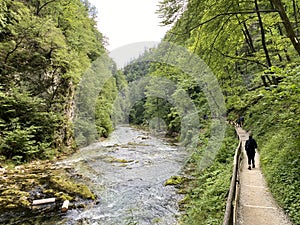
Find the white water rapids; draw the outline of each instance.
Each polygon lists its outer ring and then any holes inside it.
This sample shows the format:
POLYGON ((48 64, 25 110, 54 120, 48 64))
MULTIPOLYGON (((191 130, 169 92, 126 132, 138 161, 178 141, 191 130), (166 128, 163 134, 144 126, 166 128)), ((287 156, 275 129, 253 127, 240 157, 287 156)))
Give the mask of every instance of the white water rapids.
POLYGON ((77 210, 70 210, 60 224, 127 225, 148 225, 152 224, 171 225, 176 224, 176 218, 179 214, 177 202, 183 197, 177 194, 174 186, 164 186, 164 182, 172 176, 180 174, 182 168, 188 155, 184 148, 173 146, 159 138, 153 136, 143 131, 139 131, 129 127, 118 127, 108 140, 96 143, 80 150, 80 152, 62 163, 75 167, 76 172, 80 174, 88 180, 87 184, 96 194, 99 198, 99 204, 93 206, 92 208, 86 209, 82 212, 77 210))

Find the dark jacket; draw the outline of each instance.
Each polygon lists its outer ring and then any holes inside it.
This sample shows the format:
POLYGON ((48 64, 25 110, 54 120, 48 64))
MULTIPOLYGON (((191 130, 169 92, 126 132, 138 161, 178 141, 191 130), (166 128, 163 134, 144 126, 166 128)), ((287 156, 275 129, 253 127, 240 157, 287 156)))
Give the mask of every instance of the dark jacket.
POLYGON ((249 154, 255 154, 255 149, 257 149, 257 144, 255 140, 255 139, 252 138, 252 136, 249 136, 249 138, 246 142, 245 145, 245 149, 248 155, 249 154))

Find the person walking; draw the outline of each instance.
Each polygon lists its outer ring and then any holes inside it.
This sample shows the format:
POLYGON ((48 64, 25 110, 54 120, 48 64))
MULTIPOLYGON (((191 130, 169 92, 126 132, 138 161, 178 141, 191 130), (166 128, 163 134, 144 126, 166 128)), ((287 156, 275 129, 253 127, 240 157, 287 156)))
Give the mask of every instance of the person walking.
POLYGON ((242 127, 244 122, 244 117, 243 116, 239 116, 237 120, 237 122, 236 122, 238 127, 242 127))
POLYGON ((257 144, 255 140, 252 136, 251 131, 249 134, 249 139, 246 141, 245 146, 245 150, 247 154, 248 160, 248 169, 251 170, 251 165, 252 163, 252 168, 255 168, 255 155, 257 147, 257 144))

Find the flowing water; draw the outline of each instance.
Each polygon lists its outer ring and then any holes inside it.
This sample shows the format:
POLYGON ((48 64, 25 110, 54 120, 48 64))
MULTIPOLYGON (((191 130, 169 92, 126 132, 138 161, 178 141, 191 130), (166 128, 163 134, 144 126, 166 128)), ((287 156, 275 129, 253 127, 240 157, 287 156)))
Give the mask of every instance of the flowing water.
POLYGON ((139 131, 129 127, 118 127, 108 140, 93 144, 80 150, 80 152, 62 163, 73 166, 77 173, 81 174, 86 181, 86 184, 96 193, 99 198, 99 203, 83 211, 70 210, 60 224, 85 224, 118 225, 134 225, 132 224, 145 225, 156 224, 171 225, 176 224, 176 218, 179 214, 177 203, 182 196, 176 194, 176 189, 172 186, 164 186, 164 182, 172 176, 179 174, 185 162, 188 153, 182 148, 170 144, 157 137, 153 136, 143 131, 139 131))

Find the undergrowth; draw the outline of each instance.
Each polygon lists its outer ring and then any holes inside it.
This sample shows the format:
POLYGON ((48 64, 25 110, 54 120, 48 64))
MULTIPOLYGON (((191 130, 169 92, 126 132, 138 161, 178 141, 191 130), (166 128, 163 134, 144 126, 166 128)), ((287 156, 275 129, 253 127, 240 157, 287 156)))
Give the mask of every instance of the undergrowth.
POLYGON ((270 190, 277 202, 285 211, 291 219, 294 224, 300 225, 300 178, 299 174, 300 168, 300 110, 299 106, 300 86, 299 67, 287 72, 287 77, 278 87, 271 90, 261 90, 259 94, 263 96, 257 104, 250 106, 246 114, 246 129, 251 130, 258 142, 258 148, 261 158, 261 166, 270 190))
MULTIPOLYGON (((222 222, 224 215, 228 191, 230 186, 230 180, 232 172, 232 163, 234 154, 238 144, 238 142, 235 136, 235 132, 233 128, 228 126, 227 128, 226 135, 221 147, 218 152, 211 166, 201 171, 195 169, 193 175, 194 179, 191 179, 186 185, 186 189, 187 193, 181 203, 185 213, 180 223, 190 225, 208 225, 206 224, 217 225, 222 224, 222 222)), ((201 160, 195 156, 191 160, 192 164, 188 165, 195 168, 198 160, 201 160)))

